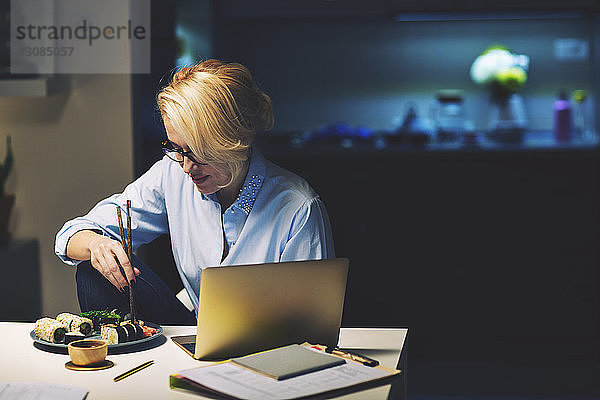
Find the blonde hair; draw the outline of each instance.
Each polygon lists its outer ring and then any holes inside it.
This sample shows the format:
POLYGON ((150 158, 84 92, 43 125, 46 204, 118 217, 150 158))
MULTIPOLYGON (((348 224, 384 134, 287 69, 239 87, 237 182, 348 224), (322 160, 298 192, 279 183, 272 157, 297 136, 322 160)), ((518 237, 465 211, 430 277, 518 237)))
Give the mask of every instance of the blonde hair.
POLYGON ((260 90, 246 67, 237 63, 226 63, 216 60, 206 60, 196 65, 179 69, 173 76, 170 83, 158 93, 157 103, 163 119, 168 118, 173 127, 186 143, 198 160, 209 163, 223 163, 231 175, 230 180, 224 187, 229 185, 243 169, 245 163, 248 159, 250 146, 254 140, 256 132, 271 129, 274 123, 273 113, 270 98, 260 90))

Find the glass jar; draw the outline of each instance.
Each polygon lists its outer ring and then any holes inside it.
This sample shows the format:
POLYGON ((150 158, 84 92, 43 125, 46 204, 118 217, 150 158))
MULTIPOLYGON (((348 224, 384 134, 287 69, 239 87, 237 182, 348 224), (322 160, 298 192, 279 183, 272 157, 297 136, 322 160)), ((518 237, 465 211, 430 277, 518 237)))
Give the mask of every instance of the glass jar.
POLYGON ((432 109, 432 118, 435 122, 435 128, 437 141, 441 143, 454 143, 460 141, 464 130, 465 119, 463 101, 463 93, 459 90, 441 90, 436 95, 436 101, 432 109))

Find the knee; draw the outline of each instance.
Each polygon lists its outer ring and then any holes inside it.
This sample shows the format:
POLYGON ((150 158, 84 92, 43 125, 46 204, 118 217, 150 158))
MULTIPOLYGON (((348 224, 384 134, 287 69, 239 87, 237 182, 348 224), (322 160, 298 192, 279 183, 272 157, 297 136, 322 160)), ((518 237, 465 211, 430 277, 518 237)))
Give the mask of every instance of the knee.
POLYGON ((77 265, 75 275, 78 288, 79 287, 87 282, 95 280, 99 278, 103 278, 101 274, 96 270, 92 266, 90 260, 84 261, 77 265))
POLYGON ((119 293, 118 289, 111 284, 103 275, 92 266, 90 261, 82 261, 77 267, 75 276, 76 280, 77 290, 79 296, 94 296, 102 293, 102 295, 119 293))
POLYGON ((100 310, 117 308, 121 308, 128 304, 124 295, 115 287, 99 272, 94 268, 89 261, 84 261, 77 266, 76 275, 77 295, 81 311, 100 310))

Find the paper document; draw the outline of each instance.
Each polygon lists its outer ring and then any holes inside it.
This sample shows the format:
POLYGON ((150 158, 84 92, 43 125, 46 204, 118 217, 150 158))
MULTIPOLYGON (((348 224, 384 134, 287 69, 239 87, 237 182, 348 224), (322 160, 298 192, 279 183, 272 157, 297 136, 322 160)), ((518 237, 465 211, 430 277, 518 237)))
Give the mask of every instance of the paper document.
POLYGON ((354 362, 349 362, 323 370, 294 377, 281 381, 256 373, 230 362, 226 362, 208 367, 203 367, 180 371, 179 375, 215 391, 241 399, 256 400, 279 400, 292 399, 342 388, 384 377, 391 374, 381 369, 368 367, 354 362))
POLYGON ((16 399, 23 400, 84 400, 87 396, 88 390, 84 388, 38 382, 12 382, 0 381, 0 400, 12 400, 16 399))

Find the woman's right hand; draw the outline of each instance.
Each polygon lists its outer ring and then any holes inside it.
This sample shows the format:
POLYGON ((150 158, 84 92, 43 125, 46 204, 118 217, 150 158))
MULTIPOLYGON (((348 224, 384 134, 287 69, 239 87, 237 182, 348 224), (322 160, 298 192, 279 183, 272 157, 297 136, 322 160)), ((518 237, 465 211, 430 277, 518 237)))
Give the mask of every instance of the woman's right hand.
POLYGON ((67 247, 67 253, 71 258, 80 259, 89 259, 93 267, 97 270, 118 289, 121 291, 124 287, 128 286, 128 282, 135 282, 135 276, 140 274, 139 270, 132 266, 122 245, 119 241, 110 238, 96 233, 92 231, 80 231, 72 236, 67 247), (125 273, 125 277, 118 266, 120 265, 125 273))
POLYGON ((139 270, 131 265, 127 255, 120 242, 112 239, 105 236, 97 235, 98 237, 90 241, 89 246, 92 266, 96 269, 116 287, 120 290, 127 286, 129 282, 135 281, 135 275, 139 274, 139 270), (120 270, 119 263, 126 275, 126 280, 120 270))

